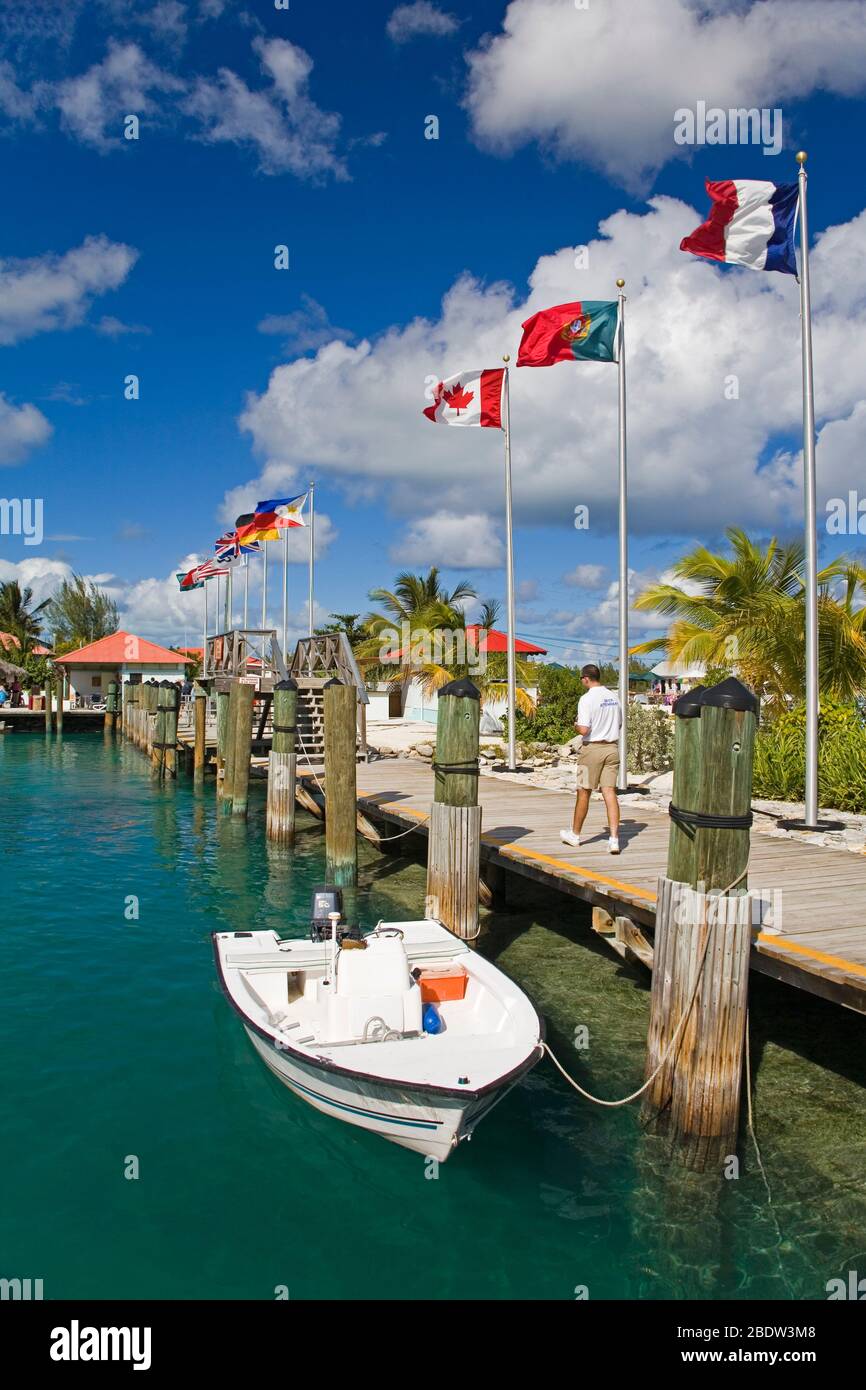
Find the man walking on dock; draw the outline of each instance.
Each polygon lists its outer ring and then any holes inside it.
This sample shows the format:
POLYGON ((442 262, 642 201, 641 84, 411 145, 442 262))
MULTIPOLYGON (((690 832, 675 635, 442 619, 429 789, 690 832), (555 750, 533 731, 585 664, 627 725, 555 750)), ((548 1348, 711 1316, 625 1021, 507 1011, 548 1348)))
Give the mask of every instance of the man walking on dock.
POLYGON ((613 855, 620 852, 618 835, 620 815, 616 789, 619 772, 619 756, 618 745, 622 716, 619 696, 601 684, 599 667, 589 663, 581 669, 581 680, 585 693, 579 700, 575 728, 584 740, 578 759, 577 773, 578 781, 572 828, 560 830, 562 843, 575 847, 580 846, 580 835, 589 806, 592 790, 600 790, 607 810, 609 833, 608 849, 613 855))

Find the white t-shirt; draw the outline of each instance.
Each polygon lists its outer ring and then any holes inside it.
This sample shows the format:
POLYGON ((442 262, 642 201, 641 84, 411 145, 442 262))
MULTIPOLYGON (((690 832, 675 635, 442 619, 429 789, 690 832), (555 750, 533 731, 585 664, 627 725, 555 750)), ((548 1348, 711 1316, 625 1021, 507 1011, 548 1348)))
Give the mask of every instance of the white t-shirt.
POLYGON ((621 727, 621 707, 618 695, 601 685, 591 687, 579 700, 576 724, 590 729, 584 737, 584 742, 617 742, 621 727))

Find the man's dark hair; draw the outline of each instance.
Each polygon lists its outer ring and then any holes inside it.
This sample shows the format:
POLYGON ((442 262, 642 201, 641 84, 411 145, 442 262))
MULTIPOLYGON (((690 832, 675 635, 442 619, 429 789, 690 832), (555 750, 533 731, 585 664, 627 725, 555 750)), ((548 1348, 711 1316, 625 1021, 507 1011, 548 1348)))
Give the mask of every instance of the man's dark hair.
POLYGON ((598 682, 601 674, 598 666, 590 663, 583 666, 580 673, 581 678, 586 678, 590 680, 598 682))

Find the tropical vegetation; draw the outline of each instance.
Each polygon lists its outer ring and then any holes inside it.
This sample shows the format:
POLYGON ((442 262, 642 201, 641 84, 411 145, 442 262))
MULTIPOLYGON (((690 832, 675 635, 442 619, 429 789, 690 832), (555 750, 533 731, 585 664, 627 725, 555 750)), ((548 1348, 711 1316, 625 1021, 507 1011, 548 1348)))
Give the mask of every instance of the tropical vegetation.
POLYGON ((92 581, 74 574, 70 579, 64 580, 46 606, 46 617, 55 635, 55 650, 60 654, 98 640, 116 631, 119 623, 117 604, 111 596, 92 581))

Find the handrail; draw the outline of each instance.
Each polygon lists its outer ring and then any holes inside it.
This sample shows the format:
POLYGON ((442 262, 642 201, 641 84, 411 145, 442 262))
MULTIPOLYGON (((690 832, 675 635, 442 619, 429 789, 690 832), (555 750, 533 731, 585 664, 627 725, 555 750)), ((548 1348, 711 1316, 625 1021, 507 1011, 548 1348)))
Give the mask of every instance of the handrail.
POLYGON ((313 675, 318 669, 325 674, 337 674, 347 683, 357 688, 359 704, 368 705, 369 699, 365 684, 346 633, 341 630, 336 632, 316 635, 299 639, 290 666, 290 674, 294 676, 313 675))

